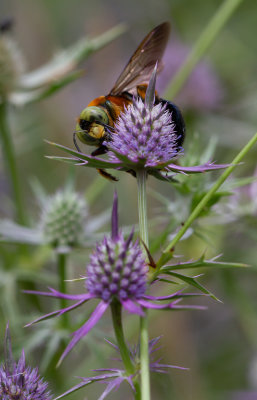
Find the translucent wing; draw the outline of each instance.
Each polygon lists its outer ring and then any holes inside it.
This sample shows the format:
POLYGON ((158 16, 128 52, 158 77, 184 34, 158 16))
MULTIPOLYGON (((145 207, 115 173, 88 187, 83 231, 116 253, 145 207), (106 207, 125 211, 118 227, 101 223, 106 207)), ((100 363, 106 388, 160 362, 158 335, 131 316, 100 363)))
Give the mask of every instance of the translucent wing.
POLYGON ((148 83, 153 69, 157 61, 159 66, 161 64, 161 60, 167 43, 170 31, 170 24, 167 21, 154 28, 143 40, 131 58, 119 77, 110 93, 112 95, 118 95, 125 91, 129 91, 134 88, 139 84, 148 83))

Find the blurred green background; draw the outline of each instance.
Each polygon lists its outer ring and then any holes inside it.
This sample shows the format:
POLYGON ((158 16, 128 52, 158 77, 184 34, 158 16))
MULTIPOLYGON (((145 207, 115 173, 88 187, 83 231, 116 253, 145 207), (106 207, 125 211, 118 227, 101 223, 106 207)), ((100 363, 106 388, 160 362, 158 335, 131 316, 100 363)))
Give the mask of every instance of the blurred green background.
MULTIPOLYGON (((86 35, 94 37, 123 21, 128 26, 125 33, 80 65, 84 72, 83 76, 53 96, 34 104, 11 110, 10 121, 27 213, 30 220, 38 221, 39 212, 31 186, 32 177, 36 177, 48 193, 53 193, 66 182, 70 166, 46 159, 45 155, 55 154, 55 150, 45 143, 44 138, 73 148, 72 136, 77 117, 82 109, 93 99, 108 92, 131 55, 145 35, 155 26, 166 20, 172 23, 171 48, 183 47, 182 56, 192 46, 222 2, 215 0, 144 0, 140 1, 34 0, 0 0, 0 16, 14 18, 14 34, 26 60, 26 71, 31 70, 48 61, 55 52, 68 46, 86 35)), ((252 400, 257 398, 257 315, 256 268, 257 210, 249 206, 257 202, 257 190, 246 188, 241 199, 244 204, 243 211, 233 196, 226 198, 227 205, 220 205, 213 214, 198 221, 194 234, 178 246, 177 254, 185 254, 185 259, 198 258, 205 252, 211 257, 221 253, 224 260, 250 264, 253 268, 233 271, 208 271, 201 281, 223 301, 219 304, 207 298, 200 302, 208 305, 208 311, 175 313, 162 312, 152 316, 150 324, 150 337, 163 335, 161 353, 165 362, 190 368, 189 372, 172 370, 166 375, 152 375, 153 399, 200 400, 252 400)), ((200 71, 188 88, 176 98, 184 113, 187 129, 184 151, 185 158, 195 140, 192 157, 200 157, 212 139, 218 141, 213 158, 219 163, 229 162, 257 130, 257 77, 256 26, 257 4, 255 0, 243 1, 206 54, 204 60, 209 69, 200 71), (200 96, 214 97, 210 104, 200 96), (208 80, 201 88, 201 81, 208 80)), ((102 339, 113 336, 109 315, 73 352, 57 372, 41 369, 56 396, 78 382, 73 376, 89 376, 91 369, 109 365, 107 351, 102 339)), ((172 185, 148 178, 148 216, 153 222, 149 231, 152 244, 169 221, 175 220, 175 228, 190 211, 173 210, 172 203, 181 204, 172 185), (165 202, 160 201, 159 195, 163 195, 165 202)), ((128 174, 118 174, 119 183, 104 182, 90 205, 90 212, 95 215, 111 207, 114 187, 118 190, 121 225, 137 224, 136 180, 128 174)), ((53 310, 53 302, 40 303, 37 308, 21 294, 22 285, 19 281, 11 295, 14 299, 9 307, 13 318, 7 315, 8 306, 2 305, 0 324, 3 339, 6 320, 17 321, 15 329, 11 327, 14 347, 18 352, 24 346, 29 348, 30 332, 39 332, 43 324, 25 331, 22 326, 31 319, 28 314, 34 315, 53 310)), ((7 174, 1 156, 0 187, 1 193, 0 218, 13 218, 13 208, 7 174)), ((26 256, 13 256, 16 245, 1 245, 2 271, 12 271, 13 267, 26 268, 26 256)), ((55 259, 33 248, 29 268, 55 272, 55 259)), ((95 170, 76 168, 76 190, 84 193, 94 181, 101 182, 95 170)), ((87 251, 77 251, 69 259, 70 277, 74 278, 83 273, 88 257, 87 251)), ((256 147, 236 170, 236 177, 253 176, 256 166, 256 147)), ((71 399, 96 398, 104 387, 95 385, 70 396, 71 399)), ((26 357, 32 365, 40 365, 47 343, 27 352, 26 357)), ((126 328, 131 333, 132 341, 136 342, 137 318, 127 319, 126 328)), ((109 397, 116 399, 132 397, 125 385, 109 397)), ((171 50, 167 58, 180 61, 181 53, 171 50)), ((214 180, 218 174, 208 175, 207 184, 214 180)), ((185 208, 189 208, 186 192, 183 196, 185 208)), ((88 316, 90 308, 84 307, 88 316)))

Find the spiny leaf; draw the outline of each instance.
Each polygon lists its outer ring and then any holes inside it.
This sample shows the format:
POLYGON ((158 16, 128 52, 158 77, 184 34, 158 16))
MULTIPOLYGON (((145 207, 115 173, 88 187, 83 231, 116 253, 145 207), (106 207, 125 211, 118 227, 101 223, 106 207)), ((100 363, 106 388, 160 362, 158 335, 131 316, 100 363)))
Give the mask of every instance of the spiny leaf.
POLYGON ((196 281, 196 279, 192 277, 190 277, 173 272, 169 271, 166 271, 168 272, 164 272, 168 275, 173 276, 187 283, 192 286, 196 287, 198 289, 202 292, 209 295, 211 297, 215 300, 221 302, 218 298, 207 289, 196 281))
POLYGON ((75 157, 76 157, 78 163, 85 161, 87 162, 86 166, 90 167, 97 168, 115 168, 121 166, 120 162, 116 163, 118 162, 107 161, 103 159, 84 154, 59 144, 46 140, 46 142, 70 154, 75 157))
POLYGON ((185 269, 189 269, 205 267, 212 268, 241 268, 250 267, 247 264, 230 262, 216 261, 217 257, 207 260, 204 259, 204 255, 198 259, 199 260, 184 262, 185 263, 180 263, 173 265, 165 266, 161 268, 160 272, 172 271, 174 270, 185 269))

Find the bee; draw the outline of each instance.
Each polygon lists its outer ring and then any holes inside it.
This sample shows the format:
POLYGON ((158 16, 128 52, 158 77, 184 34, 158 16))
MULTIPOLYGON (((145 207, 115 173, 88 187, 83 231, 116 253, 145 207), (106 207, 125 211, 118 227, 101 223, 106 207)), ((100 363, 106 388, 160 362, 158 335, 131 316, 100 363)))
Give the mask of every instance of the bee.
MULTIPOLYGON (((102 143, 108 141, 114 133, 114 125, 121 112, 132 102, 134 97, 139 97, 144 100, 148 84, 152 73, 157 62, 160 67, 162 58, 170 33, 170 23, 164 22, 150 31, 140 44, 130 59, 118 78, 114 86, 108 95, 98 97, 90 102, 86 108, 82 111, 77 121, 76 130, 73 135, 74 145, 80 153, 80 150, 76 140, 76 135, 83 144, 97 147, 90 155, 96 156, 108 152, 108 148, 102 143)), ((177 145, 181 146, 185 136, 185 124, 181 113, 179 109, 175 104, 160 98, 156 92, 155 100, 155 104, 163 103, 172 114, 172 118, 177 136, 177 145)), ((98 170, 106 178, 117 180, 103 170, 98 170)))

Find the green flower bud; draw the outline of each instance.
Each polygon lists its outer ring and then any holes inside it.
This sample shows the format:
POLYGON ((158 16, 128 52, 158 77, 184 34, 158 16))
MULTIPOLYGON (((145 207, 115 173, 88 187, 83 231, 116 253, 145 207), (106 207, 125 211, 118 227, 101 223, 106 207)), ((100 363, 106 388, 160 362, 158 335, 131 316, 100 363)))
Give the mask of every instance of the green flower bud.
POLYGON ((59 252, 66 252, 72 247, 78 246, 83 243, 85 221, 87 214, 87 205, 84 199, 80 195, 66 191, 59 191, 53 196, 49 198, 42 214, 41 221, 43 236, 45 243, 49 244, 56 248, 59 252))

